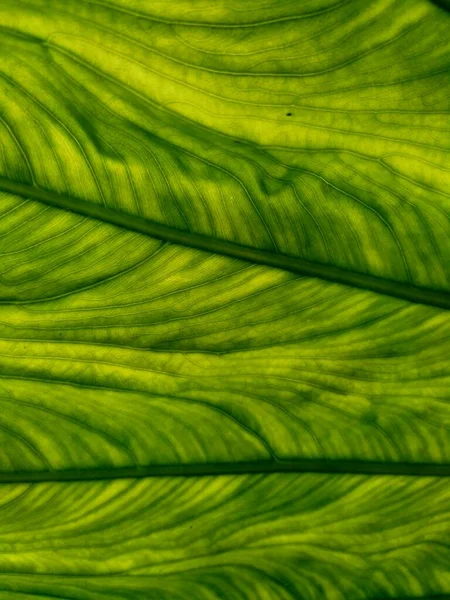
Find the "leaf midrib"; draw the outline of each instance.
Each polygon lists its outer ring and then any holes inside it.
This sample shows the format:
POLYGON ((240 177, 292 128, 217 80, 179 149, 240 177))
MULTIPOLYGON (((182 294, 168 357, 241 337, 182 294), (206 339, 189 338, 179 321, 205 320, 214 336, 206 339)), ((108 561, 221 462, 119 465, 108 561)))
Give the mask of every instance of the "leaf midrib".
POLYGON ((305 458, 289 460, 267 460, 214 463, 151 465, 147 466, 112 467, 45 471, 0 472, 0 483, 16 483, 66 481, 108 480, 130 478, 135 479, 153 477, 191 477, 246 474, 295 473, 359 474, 364 475, 450 477, 450 463, 429 463, 391 462, 337 459, 311 459, 305 458))
POLYGON ((365 274, 288 255, 250 247, 217 238, 178 229, 105 207, 101 205, 20 182, 0 177, 0 191, 39 201, 52 206, 159 239, 176 244, 235 258, 325 280, 398 298, 412 302, 450 310, 450 294, 443 292, 365 274))

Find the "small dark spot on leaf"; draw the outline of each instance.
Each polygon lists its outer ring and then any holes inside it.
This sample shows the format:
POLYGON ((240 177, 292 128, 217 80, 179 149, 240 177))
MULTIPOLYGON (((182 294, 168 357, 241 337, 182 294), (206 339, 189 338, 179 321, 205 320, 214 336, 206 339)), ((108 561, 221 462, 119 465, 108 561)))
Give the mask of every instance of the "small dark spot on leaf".
POLYGON ((292 114, 293 113, 290 112, 286 113, 286 116, 292 116, 292 114))
POLYGON ((240 141, 236 140, 234 140, 234 143, 238 144, 242 143, 240 141))

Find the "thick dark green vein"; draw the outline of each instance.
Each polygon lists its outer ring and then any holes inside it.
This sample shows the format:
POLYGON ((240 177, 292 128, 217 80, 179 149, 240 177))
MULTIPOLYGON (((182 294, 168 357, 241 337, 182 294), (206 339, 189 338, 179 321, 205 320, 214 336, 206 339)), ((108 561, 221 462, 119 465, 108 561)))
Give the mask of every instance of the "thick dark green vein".
POLYGON ((360 288, 382 294, 404 299, 412 302, 450 309, 450 294, 346 270, 333 266, 317 263, 299 258, 241 245, 216 238, 177 229, 150 221, 76 198, 0 177, 0 190, 42 202, 61 209, 67 210, 159 239, 209 252, 228 256, 254 263, 261 264, 350 286, 360 288))
POLYGON ((350 474, 373 475, 398 475, 444 477, 450 477, 450 464, 363 461, 359 460, 303 459, 281 461, 247 461, 232 463, 176 464, 164 465, 152 465, 144 467, 100 468, 87 469, 21 472, 0 472, 0 483, 103 480, 133 478, 162 477, 185 477, 214 476, 236 474, 261 474, 291 472, 304 473, 350 474))

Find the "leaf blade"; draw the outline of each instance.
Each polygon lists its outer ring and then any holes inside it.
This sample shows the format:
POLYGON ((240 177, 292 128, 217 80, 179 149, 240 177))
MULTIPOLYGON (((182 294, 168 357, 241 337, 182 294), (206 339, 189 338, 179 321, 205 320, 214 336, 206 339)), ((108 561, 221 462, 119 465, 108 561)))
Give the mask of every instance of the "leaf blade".
POLYGON ((278 460, 317 460, 385 462, 388 470, 390 463, 448 463, 450 414, 447 402, 449 376, 448 354, 450 319, 448 312, 277 270, 173 245, 163 245, 158 241, 53 208, 43 210, 38 203, 10 197, 4 218, 3 293, 11 296, 2 306, 0 382, 3 408, 1 469, 5 472, 141 467, 278 460), (42 219, 47 227, 35 229, 37 219, 42 219))
POLYGON ((448 487, 445 481, 426 478, 279 474, 189 478, 184 480, 165 478, 135 481, 97 482, 2 486, 2 502, 1 569, 10 573, 0 575, 0 585, 5 592, 27 593, 31 596, 50 593, 67 598, 182 598, 188 594, 200 599, 265 596, 289 600, 294 598, 353 597, 364 600, 386 597, 422 597, 449 593, 448 552, 448 487), (24 525, 20 520, 23 514, 27 515, 24 525))
POLYGON ((359 288, 365 289, 411 301, 447 309, 450 308, 450 295, 446 293, 402 283, 344 270, 336 267, 312 262, 300 258, 258 249, 190 232, 183 231, 106 208, 82 200, 6 179, 0 177, 0 190, 42 202, 51 206, 67 210, 127 229, 148 235, 157 239, 247 261, 252 263, 266 265, 359 288))
POLYGON ((113 1, 5 0, 0 6, 0 142, 0 252, 0 588, 5 598, 60 597, 84 600, 154 598, 226 598, 367 600, 449 596, 448 561, 449 387, 449 269, 450 265, 448 15, 425 0, 342 1, 310 0, 300 3, 257 0, 249 9, 235 0, 226 3, 113 1), (307 277, 277 269, 293 262, 307 277), (166 243, 147 234, 165 230, 166 243))
POLYGON ((275 5, 254 8, 266 16, 251 26, 251 42, 247 42, 247 23, 217 15, 218 23, 180 25, 161 22, 161 17, 133 14, 116 4, 84 3, 75 14, 71 5, 52 0, 45 8, 48 18, 42 24, 39 0, 20 6, 5 4, 5 25, 33 41, 12 41, 15 51, 5 63, 6 98, 11 94, 21 101, 7 106, 4 123, 9 132, 4 138, 11 150, 3 174, 17 170, 17 180, 30 181, 31 171, 37 184, 175 227, 263 249, 277 249, 282 253, 360 273, 448 292, 449 223, 447 130, 448 126, 446 28, 448 18, 426 1, 413 0, 405 12, 397 3, 368 3, 355 14, 353 3, 313 3, 307 13, 281 17, 275 5), (297 53, 305 44, 327 67, 315 74, 304 61, 301 53, 285 60, 283 48, 264 46, 263 65, 277 65, 272 75, 256 63, 253 54, 237 53, 233 59, 241 67, 229 75, 223 64, 227 56, 207 53, 226 38, 230 44, 258 46, 274 36, 289 36, 297 53), (33 141, 54 157, 51 171, 35 157, 22 125, 25 114, 34 115, 42 125, 31 132, 33 141), (224 126, 206 118, 207 108, 217 100, 207 94, 227 89, 224 126), (202 52, 182 44, 200 31, 211 36, 202 52), (266 84, 254 104, 249 103, 248 78, 266 84), (64 148, 70 148, 71 172, 67 169, 58 144, 51 144, 51 139, 64 139, 64 148), (300 94, 305 104, 295 101, 297 114, 287 118, 284 112, 300 94), (143 76, 159 62, 162 75, 143 76), (291 95, 290 104, 279 103, 281 93, 291 95), (39 72, 44 64, 47 79, 45 89, 39 72), (276 104, 260 107, 263 95, 276 104), (332 33, 329 48, 323 49, 324 38, 332 33), (76 97, 78 109, 67 109, 76 97), (307 70, 304 74, 295 72, 298 65, 307 70), (188 56, 193 64, 179 65, 188 56), (191 87, 199 87, 190 100, 191 87), (401 57, 393 67, 392 56, 401 57))

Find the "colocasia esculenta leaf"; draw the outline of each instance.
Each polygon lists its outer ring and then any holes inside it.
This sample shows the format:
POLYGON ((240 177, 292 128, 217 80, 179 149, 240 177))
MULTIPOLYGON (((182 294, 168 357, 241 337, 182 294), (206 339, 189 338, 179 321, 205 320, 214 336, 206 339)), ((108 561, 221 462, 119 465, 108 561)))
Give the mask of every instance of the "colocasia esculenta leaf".
POLYGON ((0 0, 0 600, 421 600, 450 598, 450 12, 445 0, 0 0))

